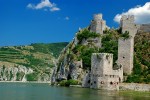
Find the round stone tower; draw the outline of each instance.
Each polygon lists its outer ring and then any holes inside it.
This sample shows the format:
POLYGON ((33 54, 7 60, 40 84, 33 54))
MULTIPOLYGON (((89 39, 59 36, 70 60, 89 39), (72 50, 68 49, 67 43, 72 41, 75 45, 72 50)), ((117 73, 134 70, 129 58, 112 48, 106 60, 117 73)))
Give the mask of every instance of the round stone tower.
POLYGON ((103 34, 103 32, 106 28, 106 20, 105 22, 102 18, 102 14, 95 14, 90 26, 90 31, 93 32, 101 34, 103 34))

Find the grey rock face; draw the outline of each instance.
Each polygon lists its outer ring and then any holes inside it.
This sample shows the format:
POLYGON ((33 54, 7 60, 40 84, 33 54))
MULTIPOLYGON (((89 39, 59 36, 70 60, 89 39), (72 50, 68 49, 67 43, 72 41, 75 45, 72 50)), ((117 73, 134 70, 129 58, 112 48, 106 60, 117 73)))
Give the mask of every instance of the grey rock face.
POLYGON ((48 71, 46 71, 47 73, 38 74, 38 80, 36 81, 41 82, 51 82, 52 78, 51 80, 52 77, 53 69, 49 68, 45 69, 48 71))
POLYGON ((34 71, 30 68, 26 68, 25 66, 19 65, 12 65, 8 66, 4 65, 0 65, 0 81, 21 81, 25 82, 26 81, 26 77, 24 77, 28 74, 32 73, 34 71))
MULTIPOLYGON (((26 82, 27 80, 26 76, 29 74, 35 73, 34 72, 34 70, 28 67, 22 66, 24 65, 19 65, 11 63, 5 62, 0 62, 0 81, 13 81, 11 82, 16 81, 26 82)), ((42 73, 38 73, 37 76, 37 82, 50 82, 51 80, 51 78, 53 70, 54 69, 48 68, 44 70, 46 71, 42 73)))
POLYGON ((75 61, 71 62, 73 61, 68 61, 68 58, 65 57, 65 58, 62 63, 61 62, 60 68, 58 72, 57 74, 56 72, 56 79, 61 80, 62 80, 66 79, 64 80, 69 79, 80 80, 81 81, 82 80, 84 71, 83 72, 82 60, 80 61, 75 61))

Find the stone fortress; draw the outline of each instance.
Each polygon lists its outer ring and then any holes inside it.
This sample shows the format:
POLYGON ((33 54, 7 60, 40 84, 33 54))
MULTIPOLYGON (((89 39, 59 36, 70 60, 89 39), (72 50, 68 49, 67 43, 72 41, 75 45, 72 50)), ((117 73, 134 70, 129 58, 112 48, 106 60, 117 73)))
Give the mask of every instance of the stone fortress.
MULTIPOLYGON (((127 74, 125 75, 129 75, 132 73, 133 65, 134 47, 134 40, 135 34, 139 31, 144 31, 149 32, 150 30, 150 25, 142 24, 144 25, 136 25, 134 22, 134 16, 132 15, 123 15, 120 21, 120 27, 122 31, 122 34, 129 32, 129 38, 125 39, 123 38, 119 38, 118 43, 118 59, 116 63, 117 63, 118 69, 113 70, 113 54, 105 53, 93 53, 91 59, 91 72, 86 73, 82 83, 82 87, 85 87, 97 89, 114 90, 119 90, 119 83, 123 82, 123 73, 127 74)), ((107 28, 106 23, 107 22, 102 19, 102 14, 96 14, 98 15, 94 15, 94 21, 93 19, 89 28, 91 32, 95 32, 98 34, 99 34, 103 35, 103 31, 107 28)), ((101 41, 99 41, 100 43, 101 45, 101 41)), ((100 45, 99 47, 101 47, 100 45)))
POLYGON ((98 34, 103 34, 103 32, 106 28, 107 26, 106 25, 106 21, 102 19, 102 14, 95 14, 94 16, 94 20, 91 21, 90 30, 91 32, 100 33, 98 34))
MULTIPOLYGON (((106 24, 106 22, 107 21, 103 20, 103 18, 102 14, 96 14, 95 13, 94 18, 91 22, 91 23, 88 28, 91 32, 93 32, 97 33, 101 35, 103 35, 103 31, 106 29, 110 29, 109 28, 106 24)), ((82 40, 82 44, 81 42, 82 45, 87 45, 91 43, 95 46, 101 48, 101 44, 102 46, 101 42, 101 38, 95 37, 97 38, 90 38, 86 40, 82 40)), ((82 31, 81 29, 80 31, 82 31)))

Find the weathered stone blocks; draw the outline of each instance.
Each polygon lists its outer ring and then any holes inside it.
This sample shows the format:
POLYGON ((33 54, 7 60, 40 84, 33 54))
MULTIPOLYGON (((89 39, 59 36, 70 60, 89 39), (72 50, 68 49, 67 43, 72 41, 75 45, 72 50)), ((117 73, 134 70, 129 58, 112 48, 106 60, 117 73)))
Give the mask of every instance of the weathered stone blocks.
POLYGON ((93 32, 101 34, 103 34, 103 32, 106 28, 107 26, 106 25, 106 21, 102 19, 102 14, 95 14, 94 16, 94 20, 92 20, 90 27, 90 31, 93 32))
POLYGON ((94 53, 92 54, 91 63, 91 74, 90 78, 91 76, 90 80, 91 79, 90 81, 91 85, 90 83, 90 88, 98 89, 113 90, 119 90, 119 76, 117 75, 113 75, 113 68, 112 70, 113 62, 113 54, 103 53, 94 53))
POLYGON ((119 39, 118 46, 118 64, 121 65, 122 65, 124 73, 128 74, 128 75, 132 73, 133 65, 133 61, 134 47, 134 39, 131 37, 127 39, 121 38, 119 39))
POLYGON ((131 15, 126 16, 128 15, 123 15, 120 21, 120 26, 122 29, 122 33, 129 32, 129 35, 133 37, 134 37, 137 32, 137 31, 139 27, 139 26, 134 23, 134 17, 135 16, 131 15))

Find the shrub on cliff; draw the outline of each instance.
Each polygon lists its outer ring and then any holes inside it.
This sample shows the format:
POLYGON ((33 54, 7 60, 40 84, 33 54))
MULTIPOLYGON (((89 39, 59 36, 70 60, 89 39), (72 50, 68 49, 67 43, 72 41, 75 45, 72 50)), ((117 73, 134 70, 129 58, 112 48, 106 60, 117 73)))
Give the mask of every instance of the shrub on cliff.
POLYGON ((64 80, 59 83, 61 87, 62 86, 66 86, 67 87, 71 85, 79 85, 81 83, 79 81, 70 79, 71 80, 64 80))
POLYGON ((128 39, 130 36, 128 31, 124 31, 126 32, 120 35, 120 36, 124 38, 124 39, 128 39))
POLYGON ((99 49, 99 53, 112 53, 113 55, 113 63, 115 64, 116 61, 118 57, 118 34, 120 34, 116 32, 118 31, 113 30, 111 32, 110 30, 107 34, 106 32, 105 34, 102 38, 102 48, 99 49))
POLYGON ((83 68, 86 69, 90 69, 91 67, 91 59, 92 53, 94 53, 99 52, 94 48, 88 48, 84 49, 81 53, 80 58, 82 59, 83 63, 83 68))
POLYGON ((99 34, 92 32, 91 33, 88 29, 84 29, 84 30, 77 34, 77 39, 79 40, 79 44, 83 39, 87 40, 85 39, 91 38, 95 38, 101 36, 99 34))
POLYGON ((38 76, 37 75, 39 74, 35 73, 30 73, 32 74, 27 74, 26 77, 27 81, 37 81, 38 80, 38 76))

